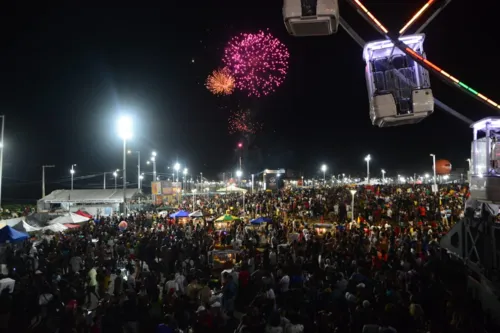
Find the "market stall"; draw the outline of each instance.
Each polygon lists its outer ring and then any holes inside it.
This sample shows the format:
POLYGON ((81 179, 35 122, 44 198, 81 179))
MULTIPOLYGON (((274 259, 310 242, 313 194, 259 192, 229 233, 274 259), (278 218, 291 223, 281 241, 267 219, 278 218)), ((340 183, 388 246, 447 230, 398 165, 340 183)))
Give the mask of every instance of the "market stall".
POLYGON ((189 221, 189 213, 183 210, 181 210, 175 213, 171 214, 170 213, 170 218, 174 218, 176 221, 176 223, 180 225, 184 225, 188 223, 189 221))
POLYGON ((334 225, 330 223, 316 223, 318 224, 314 224, 314 230, 316 235, 320 237, 322 237, 326 235, 326 233, 331 232, 334 230, 334 225))
POLYGON ((237 261, 236 257, 239 251, 233 250, 215 250, 210 252, 209 253, 209 263, 212 267, 213 270, 220 270, 229 269, 233 268, 237 261))

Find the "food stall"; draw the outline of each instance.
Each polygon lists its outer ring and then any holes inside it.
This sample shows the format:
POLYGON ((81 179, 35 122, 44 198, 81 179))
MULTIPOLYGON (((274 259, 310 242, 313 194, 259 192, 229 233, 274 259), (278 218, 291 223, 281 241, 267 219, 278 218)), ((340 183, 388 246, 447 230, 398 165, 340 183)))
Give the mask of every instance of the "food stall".
POLYGON ((316 223, 318 224, 314 224, 314 230, 316 235, 320 237, 324 237, 326 234, 326 233, 334 231, 334 225, 330 223, 316 223))
POLYGON ((177 212, 176 213, 170 214, 170 218, 175 218, 177 224, 181 225, 185 226, 184 225, 188 223, 190 219, 189 217, 189 213, 185 211, 181 210, 177 212))
POLYGON ((213 270, 218 270, 231 269, 236 264, 238 251, 229 249, 227 250, 214 250, 209 253, 209 263, 212 267, 213 270))
POLYGON ((239 220, 239 218, 238 217, 227 214, 217 218, 214 222, 214 228, 216 231, 229 230, 235 221, 239 220))

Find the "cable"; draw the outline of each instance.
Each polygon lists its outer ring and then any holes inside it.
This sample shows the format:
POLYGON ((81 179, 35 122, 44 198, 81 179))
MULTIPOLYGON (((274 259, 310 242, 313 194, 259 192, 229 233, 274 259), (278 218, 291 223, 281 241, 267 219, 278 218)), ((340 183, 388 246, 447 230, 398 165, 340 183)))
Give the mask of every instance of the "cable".
MULTIPOLYGON (((437 107, 455 117, 463 121, 469 125, 473 124, 475 122, 470 119, 464 116, 457 111, 447 105, 436 98, 434 98, 434 102, 437 107)), ((344 17, 339 17, 339 22, 342 27, 363 49, 366 43, 343 18, 344 17)), ((402 79, 411 86, 415 87, 415 83, 410 81, 400 73, 396 71, 396 75, 401 76, 400 78, 402 79)))
POLYGON ((421 66, 437 75, 441 80, 461 91, 464 91, 484 104, 499 111, 500 105, 494 101, 477 91, 443 70, 428 60, 424 58, 396 37, 393 36, 363 4, 358 0, 347 0, 361 15, 369 24, 382 34, 385 38, 389 40, 399 49, 405 54, 421 65, 421 66))

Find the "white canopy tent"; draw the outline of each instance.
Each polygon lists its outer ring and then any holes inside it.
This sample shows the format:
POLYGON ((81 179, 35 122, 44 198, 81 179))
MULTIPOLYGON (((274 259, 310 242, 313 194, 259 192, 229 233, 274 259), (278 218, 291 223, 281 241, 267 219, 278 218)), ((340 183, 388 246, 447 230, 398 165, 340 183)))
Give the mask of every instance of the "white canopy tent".
POLYGON ((217 192, 235 192, 246 193, 247 191, 247 190, 240 188, 236 187, 233 183, 232 185, 218 189, 217 192))
POLYGON ((68 229, 69 228, 63 225, 64 224, 57 223, 56 224, 52 224, 48 226, 44 227, 41 229, 42 231, 49 230, 55 232, 60 232, 64 231, 68 229))
POLYGON ((22 230, 23 228, 26 233, 33 232, 43 229, 39 227, 34 227, 30 225, 24 221, 22 221, 22 230))
POLYGON ((81 223, 89 221, 89 218, 73 213, 69 213, 69 214, 58 217, 48 222, 49 225, 60 223, 58 224, 66 224, 81 223))

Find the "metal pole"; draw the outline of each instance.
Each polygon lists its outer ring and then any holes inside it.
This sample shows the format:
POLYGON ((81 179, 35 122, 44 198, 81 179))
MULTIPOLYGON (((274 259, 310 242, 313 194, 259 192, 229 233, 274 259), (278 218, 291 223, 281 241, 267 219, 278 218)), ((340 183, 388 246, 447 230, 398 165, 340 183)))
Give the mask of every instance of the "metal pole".
POLYGON ((127 152, 126 147, 126 141, 124 138, 123 143, 123 209, 125 219, 127 215, 126 198, 126 156, 127 152))
POLYGON ((370 162, 370 159, 367 159, 367 183, 369 186, 370 182, 370 170, 369 166, 370 162))
POLYGON ((117 174, 115 177, 115 192, 117 189, 117 174))
POLYGON ((140 159, 140 151, 137 151, 138 155, 138 189, 141 190, 141 176, 140 159))
POLYGON ((73 191, 73 187, 74 173, 74 165, 72 165, 71 174, 71 191, 73 191))
POLYGON ((157 181, 156 165, 156 160, 157 159, 153 160, 153 175, 154 181, 157 181))
POLYGON ((244 215, 246 215, 245 202, 245 192, 243 192, 243 209, 244 215))
POLYGON ((254 191, 254 174, 252 174, 251 177, 252 177, 251 180, 252 178, 251 188, 251 192, 253 195, 254 191))
POLYGON ((46 197, 45 196, 45 166, 42 166, 42 198, 46 197))
POLYGON ((0 206, 1 208, 2 198, 2 188, 3 168, 3 163, 4 143, 4 137, 5 119, 5 115, 1 115, 3 116, 0 116, 2 119, 1 131, 0 138, 1 149, 0 154, 0 206))
POLYGON ((103 181, 104 179, 103 184, 103 189, 106 189, 106 174, 108 173, 104 172, 104 176, 103 181))
POLYGON ((435 154, 432 154, 433 162, 433 169, 434 181, 434 185, 437 185, 436 172, 436 159, 435 154))

